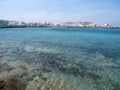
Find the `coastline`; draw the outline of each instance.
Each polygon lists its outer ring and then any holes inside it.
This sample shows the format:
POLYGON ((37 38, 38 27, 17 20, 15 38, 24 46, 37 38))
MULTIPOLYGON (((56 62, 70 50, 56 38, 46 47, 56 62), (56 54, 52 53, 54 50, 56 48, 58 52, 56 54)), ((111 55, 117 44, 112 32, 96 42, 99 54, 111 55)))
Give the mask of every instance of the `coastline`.
POLYGON ((9 28, 109 28, 120 29, 120 27, 64 27, 66 26, 61 27, 53 26, 49 26, 37 27, 33 27, 21 26, 23 27, 19 26, 11 26, 13 27, 10 26, 8 27, 0 27, 0 29, 9 28))
POLYGON ((51 27, 55 28, 53 27, 58 28, 120 28, 120 26, 115 26, 107 24, 101 23, 87 22, 68 22, 60 23, 46 22, 26 22, 28 23, 20 21, 16 21, 12 20, 13 21, 4 20, 0 20, 0 28, 40 28, 47 27, 51 27))

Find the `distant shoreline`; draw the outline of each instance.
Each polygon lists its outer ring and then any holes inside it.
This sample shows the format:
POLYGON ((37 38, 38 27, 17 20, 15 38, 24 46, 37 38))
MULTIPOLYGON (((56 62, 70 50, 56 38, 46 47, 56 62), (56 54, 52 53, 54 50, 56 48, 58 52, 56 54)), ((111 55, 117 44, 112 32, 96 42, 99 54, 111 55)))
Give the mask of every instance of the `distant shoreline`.
POLYGON ((46 26, 42 27, 0 27, 0 29, 11 28, 113 28, 120 29, 120 27, 53 27, 46 26))
POLYGON ((114 26, 107 24, 101 23, 87 22, 69 22, 59 23, 45 22, 27 22, 29 23, 18 21, 13 21, 15 20, 11 21, 5 20, 0 20, 0 28, 41 28, 48 27, 63 28, 120 28, 120 26, 114 26))

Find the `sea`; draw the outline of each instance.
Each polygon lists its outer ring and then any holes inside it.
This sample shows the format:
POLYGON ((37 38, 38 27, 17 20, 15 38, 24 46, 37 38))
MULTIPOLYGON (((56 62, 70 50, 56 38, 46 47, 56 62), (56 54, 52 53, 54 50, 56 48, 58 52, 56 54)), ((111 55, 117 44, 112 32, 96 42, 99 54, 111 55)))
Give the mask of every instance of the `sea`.
POLYGON ((44 28, 6 28, 0 29, 0 80, 11 78, 19 78, 25 82, 26 84, 26 90, 120 90, 120 28, 59 28, 48 27, 44 28))

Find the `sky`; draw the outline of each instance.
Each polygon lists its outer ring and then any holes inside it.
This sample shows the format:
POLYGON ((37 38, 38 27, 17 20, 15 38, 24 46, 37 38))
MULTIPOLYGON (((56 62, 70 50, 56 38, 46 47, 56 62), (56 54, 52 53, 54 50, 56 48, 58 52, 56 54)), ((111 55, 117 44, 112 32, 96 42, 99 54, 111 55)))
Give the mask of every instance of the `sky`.
POLYGON ((85 22, 85 21, 87 22, 106 23, 112 25, 119 25, 120 27, 120 0, 0 0, 0 19, 9 20, 13 20, 29 22, 52 22, 56 23, 71 22, 80 22, 78 21, 85 22))

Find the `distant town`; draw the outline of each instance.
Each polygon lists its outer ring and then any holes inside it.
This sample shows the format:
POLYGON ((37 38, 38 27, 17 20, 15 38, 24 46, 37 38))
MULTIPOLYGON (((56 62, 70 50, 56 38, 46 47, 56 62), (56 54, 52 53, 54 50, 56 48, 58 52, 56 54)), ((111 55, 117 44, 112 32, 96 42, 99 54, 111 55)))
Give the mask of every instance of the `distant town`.
POLYGON ((0 20, 0 28, 24 28, 37 27, 37 28, 42 27, 61 27, 72 28, 70 27, 75 28, 82 28, 87 27, 91 27, 95 28, 93 27, 102 28, 120 28, 120 27, 113 26, 108 24, 99 23, 89 22, 67 22, 59 24, 57 24, 50 22, 31 22, 27 23, 25 22, 17 21, 11 20, 13 21, 4 20, 0 20))

